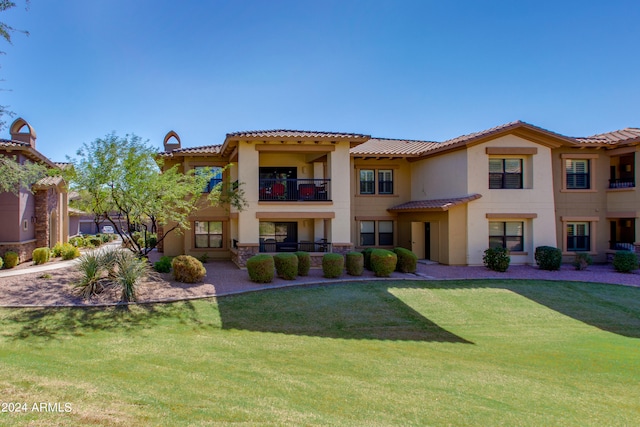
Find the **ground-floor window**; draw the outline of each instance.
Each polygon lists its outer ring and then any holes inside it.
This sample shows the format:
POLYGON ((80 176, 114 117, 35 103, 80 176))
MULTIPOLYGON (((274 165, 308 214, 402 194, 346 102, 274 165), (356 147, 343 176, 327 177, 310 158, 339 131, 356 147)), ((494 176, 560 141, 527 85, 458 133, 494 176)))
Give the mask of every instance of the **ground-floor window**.
POLYGON ((297 222, 279 222, 261 221, 259 224, 259 230, 260 252, 278 252, 297 251, 297 236, 298 226, 297 222))
POLYGON ((494 248, 505 248, 512 252, 519 252, 523 251, 524 245, 523 237, 524 223, 516 221, 510 222, 489 221, 489 247, 494 248))
POLYGON ((392 246, 394 243, 394 221, 386 220, 375 221, 371 220, 360 221, 359 229, 360 233, 360 246, 392 246))
POLYGON ((590 222, 566 222, 567 240, 567 251, 590 251, 590 222))
POLYGON ((195 221, 194 225, 195 235, 195 248, 223 248, 223 221, 195 221))

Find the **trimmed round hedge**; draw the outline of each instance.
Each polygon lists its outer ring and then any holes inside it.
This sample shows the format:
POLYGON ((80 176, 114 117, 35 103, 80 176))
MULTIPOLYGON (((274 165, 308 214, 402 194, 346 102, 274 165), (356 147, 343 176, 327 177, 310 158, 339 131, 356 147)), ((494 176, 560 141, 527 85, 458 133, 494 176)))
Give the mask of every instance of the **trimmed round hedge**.
POLYGON ((297 277, 298 271, 298 258, 296 254, 292 253, 278 253, 273 257, 276 270, 278 277, 287 280, 293 280, 297 277))
POLYGON ((559 270, 561 266, 562 260, 562 253, 560 249, 554 247, 548 246, 538 246, 535 250, 534 258, 540 269, 552 271, 559 270))
POLYGON ((298 251, 294 253, 298 259, 298 276, 308 276, 310 270, 311 264, 311 257, 309 253, 304 251, 298 251))
POLYGON ((172 261, 171 266, 173 270, 173 276, 177 281, 185 283, 195 283, 200 281, 206 276, 206 270, 200 261, 193 256, 185 255, 176 256, 172 261))
POLYGON ((398 259, 397 255, 393 252, 388 250, 382 249, 374 249, 371 253, 370 259, 371 269, 376 277, 389 277, 391 273, 395 271, 398 259))
POLYGON ((362 276, 364 269, 364 255, 360 252, 350 252, 346 254, 346 266, 347 274, 354 276, 362 276))
POLYGON ((4 256, 4 268, 8 269, 13 268, 17 265, 19 261, 19 257, 17 253, 12 251, 7 251, 4 256))
POLYGON ((257 283, 269 283, 273 281, 274 275, 275 265, 273 256, 268 254, 258 254, 248 259, 246 264, 250 280, 257 283))
POLYGON ((613 261, 613 266, 616 271, 624 273, 629 273, 634 270, 638 269, 638 259, 637 255, 633 252, 629 251, 617 251, 614 256, 613 261))
POLYGON ((417 268, 417 263, 418 257, 411 251, 405 248, 399 247, 392 250, 397 256, 397 260, 396 271, 407 273, 415 273, 417 268))
POLYGON ((33 250, 32 254, 32 258, 35 265, 38 265, 46 263, 50 260, 50 249, 47 247, 41 247, 33 250))
POLYGON ((335 253, 325 253, 322 259, 323 276, 327 278, 337 278, 341 276, 344 268, 344 258, 341 254, 335 253))
POLYGON ((373 248, 367 248, 362 251, 362 252, 364 259, 364 268, 368 270, 372 270, 370 260, 371 256, 371 252, 375 249, 373 248))

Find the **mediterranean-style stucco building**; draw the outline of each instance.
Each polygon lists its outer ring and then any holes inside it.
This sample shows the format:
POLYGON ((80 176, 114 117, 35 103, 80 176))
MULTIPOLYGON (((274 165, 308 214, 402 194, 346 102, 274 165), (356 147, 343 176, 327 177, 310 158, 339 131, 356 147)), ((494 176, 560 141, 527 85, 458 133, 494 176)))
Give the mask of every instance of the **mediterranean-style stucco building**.
MULTIPOLYGON (((30 191, 21 187, 17 195, 11 192, 0 193, 0 256, 9 251, 18 252, 20 263, 31 259, 33 250, 38 247, 51 247, 60 242, 65 243, 68 239, 70 230, 69 225, 69 216, 66 184, 61 177, 46 177, 33 184, 30 191)), ((60 166, 36 150, 36 134, 32 126, 20 117, 10 125, 10 139, 0 139, 0 154, 21 164, 28 161, 42 164, 50 168, 56 168, 60 166)))
POLYGON ((605 261, 608 253, 620 248, 633 249, 638 240, 636 222, 640 215, 640 197, 635 184, 635 166, 640 140, 640 129, 630 128, 584 138, 567 137, 520 121, 442 142, 385 139, 351 133, 275 130, 229 133, 222 144, 185 148, 174 131, 167 133, 162 154, 166 168, 178 163, 183 170, 233 165, 213 178, 205 193, 221 180, 226 185, 240 186, 249 205, 244 209, 205 206, 191 216, 191 230, 167 235, 161 249, 167 255, 192 254, 232 260, 241 267, 255 253, 301 250, 309 251, 317 264, 326 250, 340 253, 372 247, 404 247, 412 250, 421 258, 452 265, 480 265, 484 251, 491 246, 508 247, 513 264, 534 264, 534 249, 545 244, 561 248, 567 262, 577 252, 589 252, 596 261, 605 261))

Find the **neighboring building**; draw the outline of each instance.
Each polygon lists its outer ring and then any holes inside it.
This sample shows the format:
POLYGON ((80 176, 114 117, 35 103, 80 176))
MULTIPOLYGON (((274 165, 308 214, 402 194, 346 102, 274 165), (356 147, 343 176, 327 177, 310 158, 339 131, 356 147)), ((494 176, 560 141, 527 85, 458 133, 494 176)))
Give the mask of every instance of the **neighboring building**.
MULTIPOLYGON (((38 247, 53 247, 56 243, 67 241, 69 231, 67 191, 65 181, 60 177, 46 177, 33 184, 31 192, 21 188, 19 194, 7 193, 0 193, 0 256, 9 251, 18 252, 21 262, 31 259, 33 250, 38 247)), ((55 169, 57 165, 36 150, 36 134, 32 127, 24 120, 19 117, 10 127, 11 140, 0 139, 0 154, 9 157, 15 157, 16 161, 22 164, 27 161, 36 162, 55 169)))
POLYGON ((231 259, 241 267, 254 253, 302 250, 310 251, 317 265, 324 251, 343 253, 368 247, 407 247, 422 258, 453 265, 481 265, 484 250, 491 245, 510 248, 512 264, 534 264, 534 248, 544 245, 560 247, 568 261, 576 252, 587 251, 598 261, 605 261, 608 253, 618 248, 634 249, 640 198, 635 188, 635 162, 640 130, 632 128, 586 138, 571 138, 522 122, 515 122, 443 142, 380 139, 358 134, 278 130, 230 133, 222 145, 182 148, 178 135, 171 131, 165 138, 163 157, 168 168, 178 162, 184 170, 202 167, 223 167, 230 163, 236 165, 215 180, 241 183, 249 206, 241 212, 232 209, 204 207, 192 216, 190 230, 166 238, 163 249, 167 255, 206 253, 213 258, 231 259))

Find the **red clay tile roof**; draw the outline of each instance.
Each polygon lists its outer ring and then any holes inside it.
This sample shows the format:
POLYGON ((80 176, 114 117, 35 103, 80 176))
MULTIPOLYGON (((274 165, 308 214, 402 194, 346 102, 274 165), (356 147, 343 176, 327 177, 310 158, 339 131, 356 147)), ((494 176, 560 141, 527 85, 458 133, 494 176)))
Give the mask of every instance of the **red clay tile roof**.
POLYGON ((403 157, 419 155, 428 150, 433 146, 437 146, 439 143, 430 141, 408 140, 380 138, 373 138, 349 150, 352 156, 372 156, 376 157, 399 156, 403 157))
POLYGON ((20 141, 10 140, 4 139, 0 139, 0 147, 28 147, 31 145, 27 143, 20 141))
POLYGON ((249 139, 272 138, 284 138, 288 139, 303 138, 312 138, 329 139, 333 138, 344 139, 369 139, 370 135, 351 133, 328 132, 289 130, 279 129, 277 130, 267 130, 245 131, 229 133, 227 134, 227 138, 245 138, 249 139))
POLYGON ((390 208, 387 210, 391 212, 406 211, 418 212, 421 211, 446 211, 455 206, 468 203, 481 197, 483 197, 479 194, 473 194, 462 197, 441 199, 420 200, 407 202, 390 208))
POLYGON ((45 177, 37 181, 34 185, 35 188, 40 188, 56 186, 62 183, 64 183, 64 179, 63 178, 59 176, 54 176, 56 177, 45 177))
POLYGON ((599 134, 587 137, 581 137, 575 138, 578 142, 588 144, 603 144, 610 145, 628 142, 640 142, 640 128, 625 128, 625 129, 599 134))
POLYGON ((220 150, 223 145, 210 145, 206 146, 183 148, 158 153, 158 155, 162 157, 185 156, 194 155, 213 154, 215 155, 220 154, 220 150))

